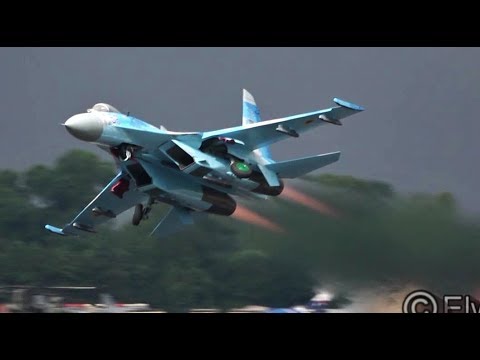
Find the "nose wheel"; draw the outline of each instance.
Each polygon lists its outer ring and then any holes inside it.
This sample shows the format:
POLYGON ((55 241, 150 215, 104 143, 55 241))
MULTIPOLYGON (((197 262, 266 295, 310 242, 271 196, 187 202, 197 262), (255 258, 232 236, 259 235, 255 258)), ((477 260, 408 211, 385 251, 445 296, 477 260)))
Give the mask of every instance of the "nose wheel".
POLYGON ((124 146, 123 148, 122 146, 120 158, 123 162, 126 162, 132 158, 134 150, 133 147, 129 146, 124 146))
POLYGON ((126 144, 123 144, 118 147, 112 148, 111 151, 113 155, 117 157, 120 161, 125 162, 126 162, 133 158, 135 153, 136 148, 134 146, 126 144))
POLYGON ((125 151, 125 154, 123 160, 125 162, 131 159, 132 155, 132 151, 131 153, 130 149, 127 148, 125 151))

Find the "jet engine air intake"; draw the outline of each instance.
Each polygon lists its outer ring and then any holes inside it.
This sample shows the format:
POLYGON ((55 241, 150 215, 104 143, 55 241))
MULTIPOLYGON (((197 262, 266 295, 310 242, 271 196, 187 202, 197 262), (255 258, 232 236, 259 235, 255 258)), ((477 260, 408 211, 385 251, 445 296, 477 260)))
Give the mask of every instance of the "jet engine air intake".
POLYGON ((186 169, 185 168, 194 163, 194 159, 185 151, 177 145, 176 144, 166 151, 166 152, 171 158, 173 160, 177 163, 180 169, 181 170, 186 169))
POLYGON ((221 215, 228 216, 232 215, 235 211, 236 207, 236 203, 234 199, 227 194, 213 189, 208 187, 202 186, 203 193, 202 200, 213 205, 205 212, 221 215))

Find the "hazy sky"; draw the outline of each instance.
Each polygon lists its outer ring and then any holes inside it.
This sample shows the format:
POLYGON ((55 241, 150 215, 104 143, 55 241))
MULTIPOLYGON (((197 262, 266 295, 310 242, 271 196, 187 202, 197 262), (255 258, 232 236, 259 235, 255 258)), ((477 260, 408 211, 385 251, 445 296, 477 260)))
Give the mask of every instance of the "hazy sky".
POLYGON ((280 160, 340 150, 342 154, 340 161, 323 169, 323 171, 387 181, 402 191, 453 191, 465 209, 480 213, 479 169, 478 165, 480 126, 480 49, 476 48, 0 48, 0 102, 3 115, 0 137, 0 168, 24 169, 35 163, 50 164, 67 149, 80 148, 94 151, 107 158, 101 151, 70 136, 60 124, 73 114, 82 112, 97 102, 106 102, 145 121, 173 130, 199 131, 234 126, 241 123, 241 105, 242 87, 253 93, 265 119, 322 109, 334 105, 332 98, 339 97, 364 106, 367 111, 344 120, 344 126, 323 126, 297 139, 290 139, 272 146, 273 158, 280 160))

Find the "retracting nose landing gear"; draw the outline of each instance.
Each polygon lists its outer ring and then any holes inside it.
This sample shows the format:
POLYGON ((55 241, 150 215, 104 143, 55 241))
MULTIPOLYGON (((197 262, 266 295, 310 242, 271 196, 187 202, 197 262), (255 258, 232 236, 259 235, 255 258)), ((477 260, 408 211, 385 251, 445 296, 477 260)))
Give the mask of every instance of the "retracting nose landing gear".
POLYGON ((126 145, 125 145, 120 148, 120 156, 119 156, 121 161, 126 162, 131 159, 135 150, 132 146, 126 145))
POLYGON ((150 199, 145 207, 141 203, 136 205, 132 219, 132 223, 134 226, 138 226, 142 220, 144 220, 148 219, 148 215, 152 208, 153 203, 154 203, 152 199, 150 199))
POLYGON ((125 162, 126 162, 133 158, 136 150, 138 149, 136 146, 127 144, 123 144, 117 147, 113 147, 110 149, 113 156, 117 157, 120 161, 125 162))

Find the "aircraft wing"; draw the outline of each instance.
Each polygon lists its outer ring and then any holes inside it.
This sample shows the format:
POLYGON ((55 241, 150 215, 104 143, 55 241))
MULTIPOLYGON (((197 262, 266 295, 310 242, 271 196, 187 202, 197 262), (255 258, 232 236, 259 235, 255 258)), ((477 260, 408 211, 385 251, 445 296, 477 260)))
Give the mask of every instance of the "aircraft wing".
POLYGON ((197 143, 199 148, 201 142, 201 133, 195 132, 176 132, 158 129, 152 126, 146 127, 141 126, 137 127, 133 124, 124 124, 126 123, 116 125, 117 128, 122 130, 129 143, 139 145, 150 150, 154 150, 166 142, 175 139, 197 143))
POLYGON ((51 225, 46 225, 45 228, 53 233, 61 235, 77 235, 86 232, 96 232, 95 227, 113 218, 137 204, 147 199, 146 195, 140 192, 129 190, 124 192, 121 198, 117 195, 111 192, 112 187, 116 185, 121 179, 125 179, 125 174, 119 173, 73 220, 62 228, 58 228, 51 225))
POLYGON ((224 137, 231 138, 242 141, 247 147, 253 150, 291 137, 298 137, 302 133, 321 125, 330 124, 341 125, 340 120, 344 118, 355 114, 364 110, 364 108, 340 99, 335 98, 334 101, 340 106, 318 111, 291 116, 283 118, 254 123, 242 126, 207 132, 203 133, 203 139, 214 137, 224 137))

